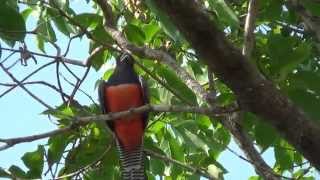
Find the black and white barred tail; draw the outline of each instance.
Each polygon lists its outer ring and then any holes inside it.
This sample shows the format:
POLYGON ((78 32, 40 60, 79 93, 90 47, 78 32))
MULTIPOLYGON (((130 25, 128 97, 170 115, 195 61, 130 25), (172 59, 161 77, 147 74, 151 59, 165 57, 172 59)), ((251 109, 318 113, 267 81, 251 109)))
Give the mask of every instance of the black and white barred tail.
POLYGON ((124 149, 119 143, 117 143, 120 159, 120 160, 122 175, 123 180, 147 180, 147 176, 145 175, 144 164, 144 160, 143 145, 141 145, 135 149, 129 152, 124 149))

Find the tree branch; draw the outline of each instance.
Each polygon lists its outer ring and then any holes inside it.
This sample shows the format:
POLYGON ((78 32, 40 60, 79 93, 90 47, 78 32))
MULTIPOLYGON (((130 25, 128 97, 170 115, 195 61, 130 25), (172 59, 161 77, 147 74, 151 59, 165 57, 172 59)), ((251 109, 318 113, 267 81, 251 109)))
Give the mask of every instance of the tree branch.
POLYGON ((210 108, 199 107, 193 106, 176 106, 156 105, 152 105, 148 104, 146 105, 128 110, 115 113, 111 113, 103 115, 92 116, 82 117, 69 117, 74 120, 72 120, 72 124, 69 126, 44 133, 39 134, 35 135, 21 137, 6 139, 0 139, 0 143, 1 142, 6 144, 0 147, 0 151, 11 147, 17 144, 34 141, 37 140, 54 136, 59 134, 64 133, 85 125, 92 122, 100 122, 109 121, 134 114, 139 113, 150 111, 159 112, 177 112, 196 113, 208 115, 213 115, 211 114, 219 115, 232 112, 237 111, 237 109, 217 108, 214 109, 210 108))
MULTIPOLYGON (((82 62, 78 60, 75 60, 64 57, 61 57, 61 60, 66 63, 75 65, 85 67, 86 65, 82 62)), ((30 54, 43 57, 55 59, 57 58, 57 56, 44 54, 30 51, 28 50, 30 54)), ((18 49, 13 49, 1 47, 0 49, 3 50, 14 52, 17 52, 22 53, 22 50, 18 49)))
POLYGON ((32 97, 37 101, 44 106, 49 109, 54 109, 49 105, 45 103, 45 102, 35 95, 25 87, 24 86, 21 82, 16 79, 4 66, 4 65, 0 63, 0 66, 3 71, 19 86, 25 91, 32 97))
POLYGON ((240 105, 243 109, 252 112, 261 117, 271 124, 281 134, 315 166, 320 170, 320 154, 315 152, 320 152, 320 126, 305 115, 303 111, 296 106, 285 96, 269 81, 265 79, 261 73, 245 57, 240 54, 242 53, 226 40, 224 34, 211 22, 210 18, 196 2, 191 1, 187 3, 183 0, 168 0, 166 1, 155 1, 159 8, 167 13, 168 15, 189 42, 196 52, 224 83, 230 87, 239 99, 240 105))
POLYGON ((246 18, 244 32, 244 43, 242 51, 242 54, 248 58, 249 60, 251 57, 251 53, 254 47, 255 39, 254 37, 255 21, 258 9, 258 0, 250 0, 248 4, 248 12, 246 18))

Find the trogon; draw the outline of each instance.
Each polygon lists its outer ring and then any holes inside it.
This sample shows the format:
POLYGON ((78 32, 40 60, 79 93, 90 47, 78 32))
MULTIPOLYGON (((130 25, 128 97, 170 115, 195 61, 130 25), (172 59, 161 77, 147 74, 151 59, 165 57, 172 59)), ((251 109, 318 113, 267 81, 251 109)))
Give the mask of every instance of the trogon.
MULTIPOLYGON (((103 113, 116 112, 128 110, 131 108, 138 107, 148 103, 147 87, 145 82, 141 77, 137 75, 133 67, 134 63, 133 57, 129 53, 124 53, 118 57, 116 62, 116 66, 113 73, 108 80, 100 83, 99 88, 99 100, 103 113)), ((146 127, 148 118, 148 113, 147 113, 134 114, 111 121, 107 121, 108 126, 115 135, 117 147, 119 151, 122 176, 124 180, 147 180, 144 169, 144 162, 143 143, 144 131, 146 127)))

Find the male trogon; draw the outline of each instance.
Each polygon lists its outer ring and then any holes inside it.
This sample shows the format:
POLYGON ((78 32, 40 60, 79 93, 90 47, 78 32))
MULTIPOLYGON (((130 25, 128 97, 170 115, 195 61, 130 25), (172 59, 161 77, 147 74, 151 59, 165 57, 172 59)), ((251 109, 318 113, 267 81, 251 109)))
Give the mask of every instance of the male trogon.
MULTIPOLYGON (((102 82, 99 86, 99 100, 103 113, 124 111, 132 108, 141 106, 148 103, 148 99, 146 83, 144 82, 142 78, 137 75, 133 68, 134 60, 132 56, 128 53, 124 53, 117 59, 115 71, 106 82, 102 82)), ((123 180, 146 180, 147 178, 144 171, 144 164, 143 141, 144 131, 147 124, 148 115, 146 112, 141 114, 135 114, 111 121, 107 121, 107 124, 114 134, 115 135, 120 157, 120 161, 123 180)))

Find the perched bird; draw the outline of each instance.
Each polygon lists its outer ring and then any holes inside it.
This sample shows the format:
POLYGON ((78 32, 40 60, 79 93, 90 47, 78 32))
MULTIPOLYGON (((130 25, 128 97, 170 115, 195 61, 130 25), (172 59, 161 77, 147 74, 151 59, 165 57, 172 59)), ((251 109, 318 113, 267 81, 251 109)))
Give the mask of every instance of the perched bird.
MULTIPOLYGON (((134 60, 131 55, 127 53, 123 53, 117 60, 115 70, 108 80, 100 83, 99 88, 99 100, 103 113, 116 112, 128 110, 128 109, 141 106, 148 103, 148 99, 146 83, 144 82, 142 78, 137 75, 133 68, 134 60)), ((144 169, 144 162, 143 143, 144 131, 146 127, 148 118, 148 113, 143 113, 141 114, 135 114, 131 115, 111 121, 107 121, 108 126, 115 135, 120 157, 120 162, 123 180, 147 180, 144 169)))

